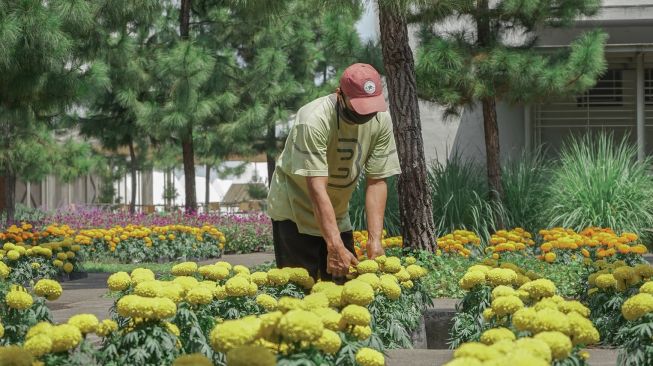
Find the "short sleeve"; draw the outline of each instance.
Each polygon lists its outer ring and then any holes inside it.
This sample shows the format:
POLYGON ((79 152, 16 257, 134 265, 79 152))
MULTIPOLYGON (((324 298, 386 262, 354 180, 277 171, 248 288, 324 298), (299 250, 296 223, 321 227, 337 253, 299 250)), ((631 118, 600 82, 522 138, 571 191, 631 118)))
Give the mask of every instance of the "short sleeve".
POLYGON ((290 170, 292 174, 303 176, 328 176, 327 152, 328 136, 325 132, 305 124, 299 124, 294 126, 291 133, 292 141, 292 158, 290 170))
POLYGON ((376 140, 371 148, 371 152, 365 167, 365 173, 368 178, 381 179, 400 174, 401 172, 391 121, 386 120, 382 127, 376 140))

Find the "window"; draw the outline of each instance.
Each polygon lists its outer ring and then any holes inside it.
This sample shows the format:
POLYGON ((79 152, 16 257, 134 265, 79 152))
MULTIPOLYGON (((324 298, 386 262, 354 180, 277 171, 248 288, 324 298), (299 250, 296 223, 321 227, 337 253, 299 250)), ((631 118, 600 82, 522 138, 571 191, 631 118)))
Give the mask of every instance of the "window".
POLYGON ((644 86, 645 90, 644 94, 645 98, 645 103, 648 105, 653 105, 653 69, 646 69, 645 72, 645 82, 644 86))
POLYGON ((610 69, 597 81, 596 85, 581 96, 577 97, 577 107, 584 107, 593 106, 596 107, 608 107, 623 106, 623 75, 622 70, 618 70, 610 69))

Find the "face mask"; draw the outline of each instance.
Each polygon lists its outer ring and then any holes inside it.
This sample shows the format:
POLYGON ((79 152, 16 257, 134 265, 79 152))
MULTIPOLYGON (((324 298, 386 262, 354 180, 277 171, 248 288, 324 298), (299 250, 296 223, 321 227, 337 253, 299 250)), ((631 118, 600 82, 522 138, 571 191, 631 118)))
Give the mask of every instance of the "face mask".
POLYGON ((366 114, 368 115, 363 115, 359 114, 352 110, 348 108, 339 101, 338 103, 338 107, 340 117, 346 120, 355 124, 365 124, 376 116, 376 113, 366 114))

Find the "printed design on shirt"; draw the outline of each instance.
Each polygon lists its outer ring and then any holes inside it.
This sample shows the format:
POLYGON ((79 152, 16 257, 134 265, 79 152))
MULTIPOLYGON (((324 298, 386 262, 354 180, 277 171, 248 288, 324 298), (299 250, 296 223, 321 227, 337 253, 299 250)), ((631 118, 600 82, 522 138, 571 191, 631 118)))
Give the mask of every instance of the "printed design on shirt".
POLYGON ((338 146, 336 150, 338 152, 339 162, 344 162, 345 166, 338 166, 335 170, 337 171, 330 174, 329 177, 339 181, 345 180, 341 183, 329 182, 328 186, 335 188, 346 188, 357 182, 361 172, 361 168, 362 146, 357 138, 338 138, 338 146), (355 159, 352 166, 351 161, 355 159))

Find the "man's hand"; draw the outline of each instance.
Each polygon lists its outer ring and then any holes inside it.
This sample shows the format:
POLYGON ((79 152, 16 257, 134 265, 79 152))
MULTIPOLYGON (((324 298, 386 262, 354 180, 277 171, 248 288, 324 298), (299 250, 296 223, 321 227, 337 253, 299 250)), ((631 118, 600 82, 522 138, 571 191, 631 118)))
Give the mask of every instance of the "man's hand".
POLYGON ((350 266, 355 266, 359 263, 357 259, 341 242, 340 245, 335 245, 332 250, 328 250, 327 261, 327 273, 328 273, 335 277, 343 277, 349 274, 349 270, 350 266))
POLYGON ((385 255, 385 252, 383 248, 382 243, 378 240, 370 240, 369 242, 368 240, 366 247, 367 253, 367 257, 370 259, 374 259, 377 257, 385 255))

